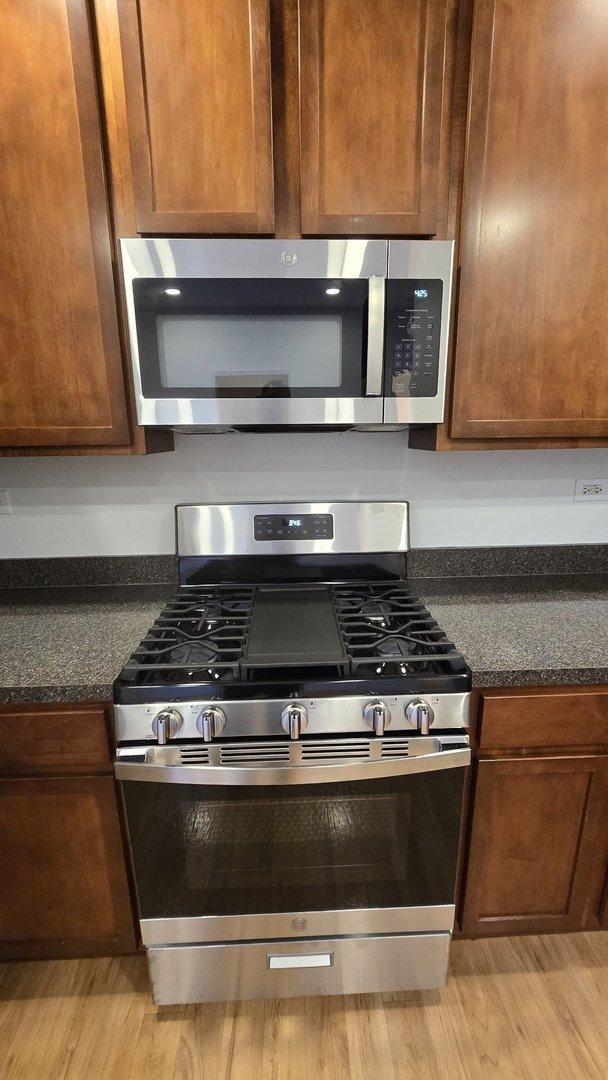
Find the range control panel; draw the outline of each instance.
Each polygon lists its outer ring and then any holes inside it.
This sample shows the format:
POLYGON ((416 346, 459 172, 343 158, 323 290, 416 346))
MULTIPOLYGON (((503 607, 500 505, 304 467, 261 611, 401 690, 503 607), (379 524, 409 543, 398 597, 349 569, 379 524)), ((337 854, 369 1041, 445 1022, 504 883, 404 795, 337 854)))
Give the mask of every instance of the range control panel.
POLYGON ((333 539, 333 514, 303 514, 292 516, 274 514, 272 515, 254 515, 254 540, 259 541, 296 540, 318 540, 333 539))
POLYGON ((443 287, 442 280, 407 280, 389 279, 386 283, 386 340, 385 395, 399 397, 433 397, 437 394, 443 287))

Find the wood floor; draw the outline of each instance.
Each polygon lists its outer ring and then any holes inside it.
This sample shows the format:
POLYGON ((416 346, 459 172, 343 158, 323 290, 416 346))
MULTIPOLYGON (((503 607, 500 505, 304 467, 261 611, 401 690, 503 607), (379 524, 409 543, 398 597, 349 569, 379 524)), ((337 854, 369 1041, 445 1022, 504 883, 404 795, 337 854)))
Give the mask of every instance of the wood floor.
POLYGON ((450 983, 444 991, 179 1007, 155 1009, 148 994, 145 962, 139 958, 18 963, 0 966, 0 1077, 4 1080, 281 1080, 472 1080, 497 1077, 520 1080, 571 1080, 608 1077, 608 933, 599 933, 454 942, 450 983))

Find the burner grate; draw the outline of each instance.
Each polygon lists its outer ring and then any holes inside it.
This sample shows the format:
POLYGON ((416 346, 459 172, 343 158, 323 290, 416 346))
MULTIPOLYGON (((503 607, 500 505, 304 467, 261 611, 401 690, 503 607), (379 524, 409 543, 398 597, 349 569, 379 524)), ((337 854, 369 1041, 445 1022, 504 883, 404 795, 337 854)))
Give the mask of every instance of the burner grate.
POLYGON ((399 676, 443 673, 451 670, 454 662, 462 662, 461 656, 417 597, 412 594, 405 583, 386 585, 334 586, 334 604, 353 673, 371 676, 399 676))
POLYGON ((173 596, 148 632, 123 669, 121 677, 131 682, 155 682, 160 678, 165 684, 200 681, 216 681, 228 678, 239 678, 240 664, 250 625, 254 593, 252 588, 218 587, 210 590, 180 591, 173 596))

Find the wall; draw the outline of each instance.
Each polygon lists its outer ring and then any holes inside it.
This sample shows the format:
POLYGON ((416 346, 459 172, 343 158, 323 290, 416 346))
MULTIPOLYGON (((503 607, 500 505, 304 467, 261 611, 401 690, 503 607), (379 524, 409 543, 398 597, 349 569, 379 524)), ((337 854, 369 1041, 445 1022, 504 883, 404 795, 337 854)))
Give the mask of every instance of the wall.
POLYGON ((0 458, 0 489, 9 489, 13 513, 0 516, 0 557, 68 555, 169 553, 174 550, 173 505, 178 502, 339 499, 408 499, 411 505, 412 547, 608 542, 608 504, 573 503, 574 479, 608 478, 608 450, 479 452, 438 454, 407 450, 405 433, 348 433, 338 434, 298 434, 177 436, 176 452, 144 458, 0 458))

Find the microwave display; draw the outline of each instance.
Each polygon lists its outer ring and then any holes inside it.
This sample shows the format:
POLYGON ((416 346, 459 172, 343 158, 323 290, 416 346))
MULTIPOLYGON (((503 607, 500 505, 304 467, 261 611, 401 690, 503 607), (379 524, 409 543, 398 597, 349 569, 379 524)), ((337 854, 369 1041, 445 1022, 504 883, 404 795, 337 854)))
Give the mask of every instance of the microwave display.
POLYGON ((433 397, 437 394, 439 370, 443 289, 442 280, 408 280, 388 279, 386 290, 386 335, 385 390, 386 396, 407 397, 433 397))

